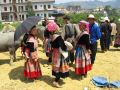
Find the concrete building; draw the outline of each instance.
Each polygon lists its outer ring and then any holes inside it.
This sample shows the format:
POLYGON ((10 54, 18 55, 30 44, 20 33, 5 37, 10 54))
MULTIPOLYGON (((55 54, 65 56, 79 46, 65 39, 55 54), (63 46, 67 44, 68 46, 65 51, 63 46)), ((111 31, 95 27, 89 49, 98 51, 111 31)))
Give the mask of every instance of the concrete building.
POLYGON ((81 9, 82 8, 78 5, 72 5, 74 6, 69 6, 66 8, 69 12, 76 13, 80 13, 81 9))
POLYGON ((15 16, 14 14, 16 13, 18 20, 22 21, 26 19, 28 17, 27 12, 27 7, 28 1, 30 1, 32 4, 33 10, 35 11, 35 15, 37 16, 41 16, 43 18, 48 17, 46 18, 51 18, 50 13, 52 13, 54 10, 53 5, 55 1, 56 0, 14 0, 16 2, 14 3, 13 4, 13 0, 4 0, 0 0, 0 20, 5 21, 9 22, 8 21, 12 22, 10 21, 15 21, 15 16), (16 8, 16 10, 14 9, 16 8), (15 5, 15 8, 14 7, 15 5))

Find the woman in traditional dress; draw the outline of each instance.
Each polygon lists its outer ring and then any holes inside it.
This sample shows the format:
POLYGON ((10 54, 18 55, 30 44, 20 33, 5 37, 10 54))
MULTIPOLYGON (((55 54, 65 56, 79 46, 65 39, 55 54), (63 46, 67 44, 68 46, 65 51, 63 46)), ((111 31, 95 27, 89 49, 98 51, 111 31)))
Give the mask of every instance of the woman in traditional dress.
POLYGON ((38 57, 38 37, 37 39, 38 29, 37 31, 36 26, 32 27, 31 31, 29 33, 26 41, 26 45, 24 49, 24 53, 26 61, 25 60, 24 72, 24 76, 28 78, 33 80, 38 78, 42 76, 42 75, 39 62, 38 57))
POLYGON ((59 82, 60 78, 65 78, 69 76, 69 67, 67 63, 67 62, 64 57, 61 53, 61 50, 66 51, 67 49, 66 45, 65 45, 64 41, 60 35, 58 35, 58 31, 59 29, 58 25, 54 22, 50 22, 48 25, 48 29, 51 33, 51 38, 52 42, 51 40, 52 50, 53 48, 52 53, 52 75, 55 76, 55 81, 53 83, 55 86, 59 88, 60 87, 59 82))
POLYGON ((76 46, 77 47, 76 50, 76 63, 75 72, 77 75, 81 75, 83 77, 81 78, 86 77, 87 77, 87 72, 91 70, 92 66, 91 64, 90 53, 90 43, 88 31, 86 25, 86 21, 80 21, 79 27, 82 32, 81 33, 79 37, 79 39, 76 46))

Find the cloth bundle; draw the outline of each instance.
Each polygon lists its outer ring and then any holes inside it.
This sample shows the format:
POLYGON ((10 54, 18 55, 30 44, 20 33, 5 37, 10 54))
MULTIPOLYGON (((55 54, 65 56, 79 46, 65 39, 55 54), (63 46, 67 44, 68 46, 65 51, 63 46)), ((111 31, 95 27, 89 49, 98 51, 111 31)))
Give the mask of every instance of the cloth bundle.
POLYGON ((107 78, 100 76, 96 76, 92 78, 92 81, 95 86, 100 87, 107 87, 116 88, 120 88, 120 81, 116 81, 112 82, 109 83, 107 79, 107 78))

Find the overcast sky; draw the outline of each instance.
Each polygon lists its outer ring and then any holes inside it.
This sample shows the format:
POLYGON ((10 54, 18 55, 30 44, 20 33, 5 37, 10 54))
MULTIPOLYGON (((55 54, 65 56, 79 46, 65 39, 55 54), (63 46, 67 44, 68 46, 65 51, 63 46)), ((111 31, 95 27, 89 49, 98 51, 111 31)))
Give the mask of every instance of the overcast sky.
MULTIPOLYGON (((55 3, 58 4, 60 3, 70 2, 70 1, 90 1, 90 0, 55 0, 55 3)), ((111 0, 100 0, 100 1, 111 1, 111 0)), ((91 1, 93 1, 91 0, 91 1)))

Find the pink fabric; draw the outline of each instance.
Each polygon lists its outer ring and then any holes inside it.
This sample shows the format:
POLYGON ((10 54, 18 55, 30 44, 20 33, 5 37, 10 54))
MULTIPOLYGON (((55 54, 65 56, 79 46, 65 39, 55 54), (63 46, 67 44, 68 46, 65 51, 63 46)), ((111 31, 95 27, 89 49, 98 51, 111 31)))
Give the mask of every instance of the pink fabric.
POLYGON ((80 26, 82 24, 86 24, 86 28, 89 34, 90 26, 90 24, 86 21, 82 20, 81 22, 80 20, 80 26))
POLYGON ((35 37, 29 37, 29 41, 27 42, 33 42, 34 44, 34 48, 38 48, 38 41, 37 37, 33 38, 35 37))
POLYGON ((53 32, 54 32, 58 29, 58 25, 54 22, 49 22, 48 26, 47 24, 48 30, 48 31, 53 32))

